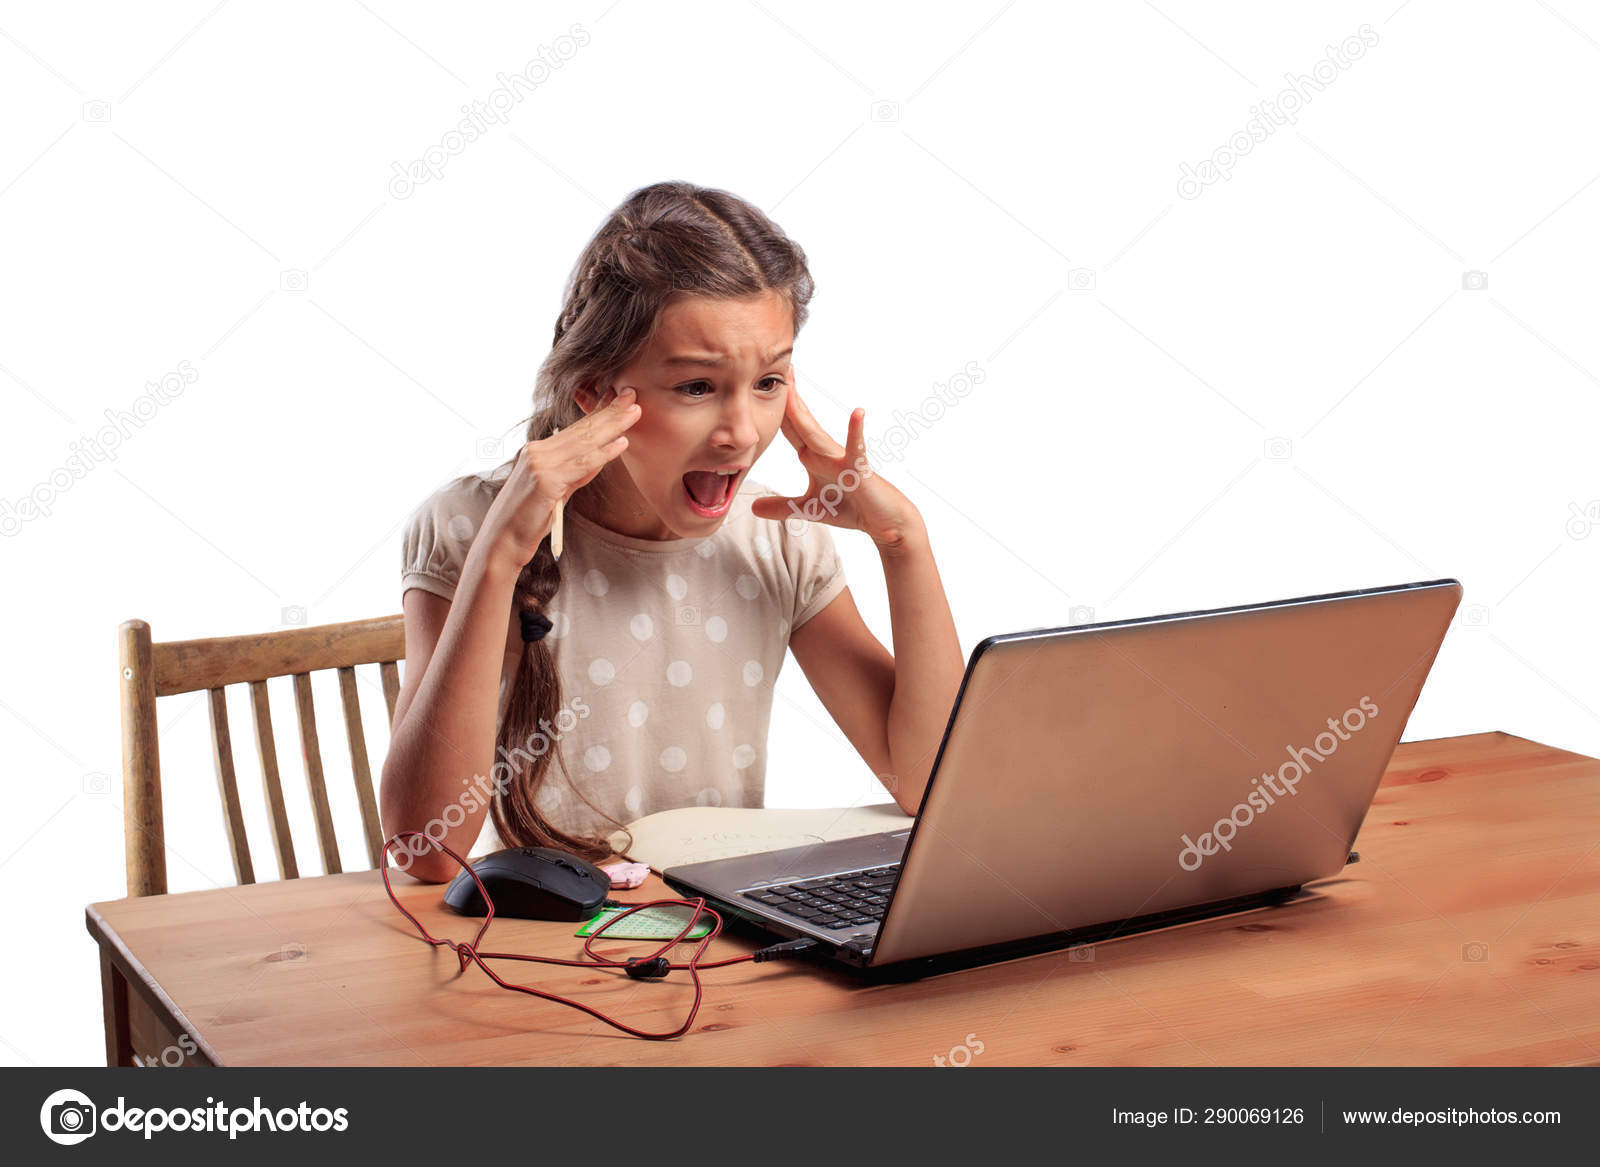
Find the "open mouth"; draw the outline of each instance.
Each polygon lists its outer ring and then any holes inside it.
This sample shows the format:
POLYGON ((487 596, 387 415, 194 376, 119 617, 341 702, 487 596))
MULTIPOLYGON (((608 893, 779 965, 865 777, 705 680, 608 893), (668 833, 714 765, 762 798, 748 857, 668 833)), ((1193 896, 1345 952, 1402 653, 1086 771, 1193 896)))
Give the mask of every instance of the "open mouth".
POLYGON ((682 478, 686 498, 691 509, 703 517, 716 517, 726 513, 738 486, 748 467, 732 473, 698 470, 687 472, 682 478))

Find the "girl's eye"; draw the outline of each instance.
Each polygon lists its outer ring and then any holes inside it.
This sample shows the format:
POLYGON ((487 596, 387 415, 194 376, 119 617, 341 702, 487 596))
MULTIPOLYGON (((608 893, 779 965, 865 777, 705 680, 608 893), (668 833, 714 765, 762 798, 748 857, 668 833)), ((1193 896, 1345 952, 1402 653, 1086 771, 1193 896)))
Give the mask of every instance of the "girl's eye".
MULTIPOLYGON (((678 387, 678 392, 692 399, 699 399, 707 395, 711 391, 712 387, 709 382, 697 381, 678 387)), ((774 375, 763 379, 760 386, 768 393, 775 393, 781 390, 787 385, 782 376, 774 375)))

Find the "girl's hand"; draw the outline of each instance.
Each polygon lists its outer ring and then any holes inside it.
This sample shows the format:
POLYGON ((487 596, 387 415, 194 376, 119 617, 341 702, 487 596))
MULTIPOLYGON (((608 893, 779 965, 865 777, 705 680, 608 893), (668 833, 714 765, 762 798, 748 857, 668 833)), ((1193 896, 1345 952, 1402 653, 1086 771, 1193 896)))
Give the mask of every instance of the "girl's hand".
POLYGON ((516 463, 485 516, 480 536, 490 540, 493 553, 518 571, 533 557, 552 527, 557 506, 565 503, 576 490, 590 482, 607 463, 622 453, 629 440, 622 434, 642 416, 632 387, 617 391, 613 386, 595 409, 575 424, 550 437, 527 442, 519 452, 516 463))
POLYGON ((794 447, 811 479, 804 495, 796 498, 759 498, 751 504, 757 518, 818 521, 841 528, 866 532, 881 550, 894 551, 922 524, 919 512, 899 491, 871 469, 867 459, 864 437, 864 408, 851 413, 845 447, 841 447, 814 419, 799 397, 796 379, 788 391, 782 431, 794 447))

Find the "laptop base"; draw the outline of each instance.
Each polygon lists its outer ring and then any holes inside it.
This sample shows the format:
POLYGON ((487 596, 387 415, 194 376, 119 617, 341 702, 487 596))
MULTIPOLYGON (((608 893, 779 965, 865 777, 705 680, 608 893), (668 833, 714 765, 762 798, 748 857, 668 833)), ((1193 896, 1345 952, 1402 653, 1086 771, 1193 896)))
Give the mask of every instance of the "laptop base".
MULTIPOLYGON (((817 955, 829 957, 863 979, 872 981, 903 982, 1121 938, 1183 924, 1287 904, 1301 894, 1304 885, 1295 884, 1255 894, 1141 916, 1132 919, 1047 934, 1018 941, 870 967, 870 951, 856 942, 830 947, 823 943, 817 955)), ((750 912, 716 897, 705 898, 730 924, 775 942, 801 938, 816 939, 797 928, 791 929, 775 919, 750 912)), ((677 893, 692 897, 704 894, 667 880, 677 893)))

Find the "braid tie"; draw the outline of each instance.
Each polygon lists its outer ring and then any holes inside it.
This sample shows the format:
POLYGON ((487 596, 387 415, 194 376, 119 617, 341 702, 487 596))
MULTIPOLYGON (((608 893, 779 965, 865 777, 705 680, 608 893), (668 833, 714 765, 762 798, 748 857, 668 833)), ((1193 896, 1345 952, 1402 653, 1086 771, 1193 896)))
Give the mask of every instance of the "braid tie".
POLYGON ((520 613, 521 631, 522 639, 526 642, 535 642, 542 639, 550 630, 553 626, 552 621, 542 613, 530 610, 524 610, 520 613))

